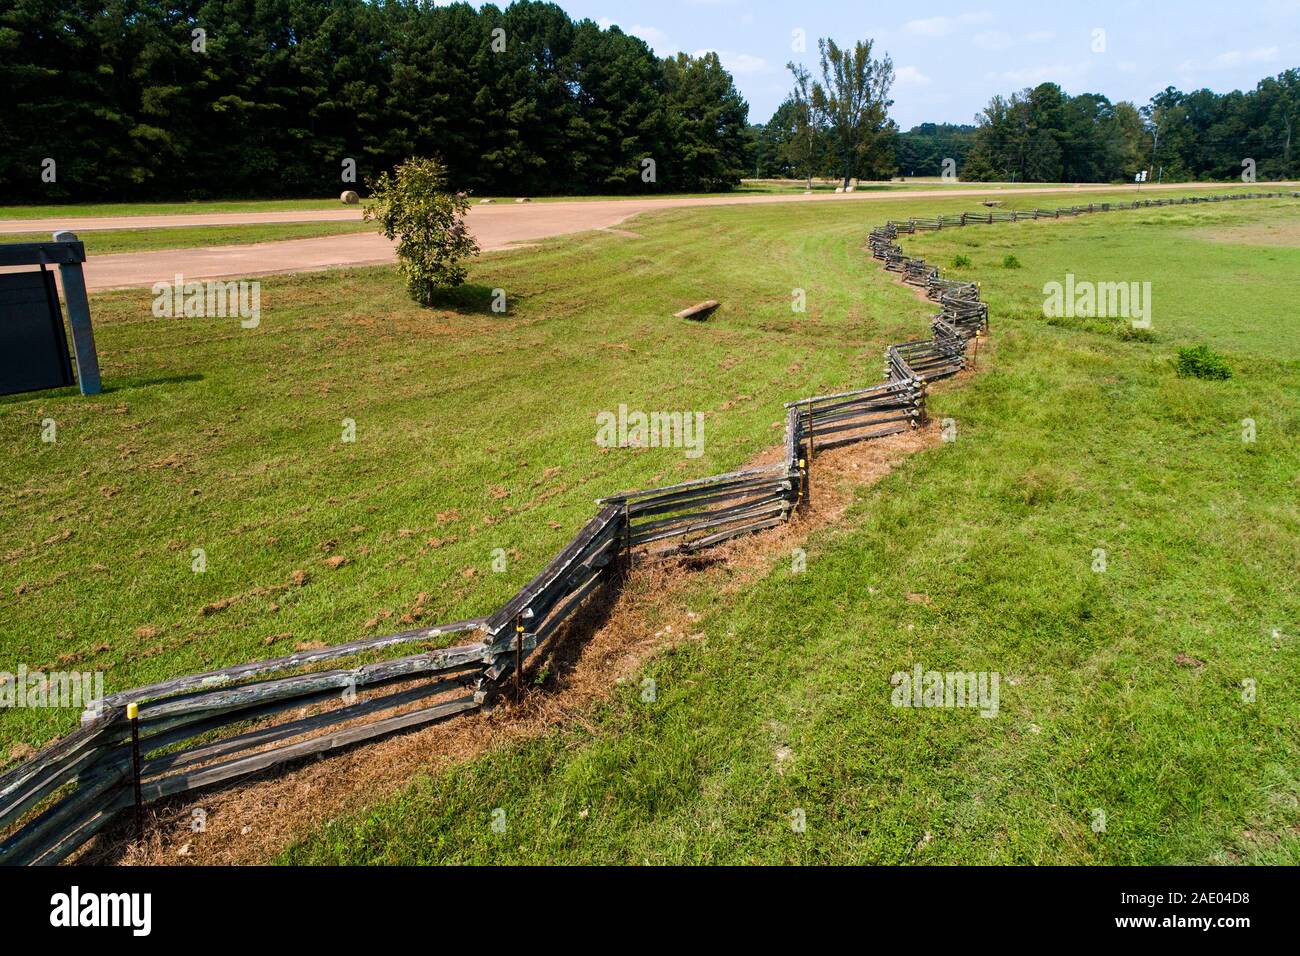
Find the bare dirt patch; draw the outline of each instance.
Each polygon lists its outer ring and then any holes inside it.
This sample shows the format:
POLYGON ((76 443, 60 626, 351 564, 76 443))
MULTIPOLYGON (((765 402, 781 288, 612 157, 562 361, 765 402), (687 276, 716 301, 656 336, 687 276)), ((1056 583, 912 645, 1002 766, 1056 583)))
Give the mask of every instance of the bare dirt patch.
POLYGON ((1231 226, 1195 229, 1190 233, 1192 237, 1206 241, 1219 243, 1263 246, 1300 247, 1300 221, 1286 220, 1285 221, 1248 223, 1231 226))

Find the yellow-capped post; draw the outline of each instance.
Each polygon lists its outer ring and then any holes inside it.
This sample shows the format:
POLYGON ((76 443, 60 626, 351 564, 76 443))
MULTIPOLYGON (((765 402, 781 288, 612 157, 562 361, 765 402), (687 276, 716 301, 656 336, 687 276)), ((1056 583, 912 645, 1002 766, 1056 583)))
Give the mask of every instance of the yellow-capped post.
POLYGON ((143 802, 141 784, 141 763, 138 706, 138 702, 129 702, 126 707, 126 714, 131 726, 132 752, 132 769, 135 811, 136 834, 138 839, 143 836, 143 802))

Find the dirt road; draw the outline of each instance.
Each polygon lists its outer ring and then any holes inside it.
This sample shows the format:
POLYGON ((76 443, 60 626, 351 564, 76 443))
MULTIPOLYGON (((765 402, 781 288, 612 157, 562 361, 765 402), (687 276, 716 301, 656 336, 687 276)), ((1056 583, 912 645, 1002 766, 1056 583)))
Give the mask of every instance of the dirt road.
MULTIPOLYGON (((880 192, 789 194, 497 204, 473 206, 468 219, 471 230, 484 251, 554 236, 617 226, 633 216, 656 210, 692 206, 723 206, 791 202, 878 202, 938 198, 1001 196, 1007 198, 1050 193, 1084 194, 1101 191, 1114 192, 1125 187, 1098 185, 1006 188, 994 185, 880 192)), ((335 267, 384 263, 394 259, 393 244, 373 232, 259 243, 92 256, 86 266, 87 285, 92 290, 145 286, 183 274, 186 281, 326 269, 335 267)), ((52 219, 0 220, 0 227, 8 232, 52 232, 60 228, 82 233, 101 230, 301 222, 347 221, 361 217, 359 208, 326 210, 52 219)), ((1188 188, 1188 183, 1143 186, 1143 192, 1188 188)), ((1263 183, 1251 188, 1269 188, 1263 183)))

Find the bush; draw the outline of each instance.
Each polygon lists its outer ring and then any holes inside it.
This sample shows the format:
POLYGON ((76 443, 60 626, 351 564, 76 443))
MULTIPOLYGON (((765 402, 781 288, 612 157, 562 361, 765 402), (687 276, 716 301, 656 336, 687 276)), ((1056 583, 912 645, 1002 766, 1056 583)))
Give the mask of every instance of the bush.
POLYGON ((952 259, 950 265, 951 269, 962 269, 969 268, 972 264, 970 258, 963 254, 958 254, 952 259))
POLYGON ((1123 341, 1131 341, 1148 343, 1156 341, 1155 333, 1148 328, 1143 328, 1135 327, 1130 324, 1125 324, 1120 326, 1117 332, 1118 338, 1123 341))
POLYGON ((377 221, 383 235, 398 242, 399 270, 405 278, 409 294, 416 301, 429 306, 439 290, 462 285, 467 271, 463 260, 478 253, 478 246, 466 230, 464 219, 470 204, 465 192, 451 193, 446 190, 446 167, 436 158, 411 158, 397 166, 391 176, 386 171, 377 180, 366 183, 371 195, 364 211, 364 219, 377 221))
POLYGON ((1009 253, 1002 261, 1002 267, 1005 269, 1018 269, 1022 267, 1020 262, 1017 257, 1009 253))
POLYGON ((1175 367, 1179 376, 1213 380, 1225 380, 1231 378, 1233 373, 1222 356, 1214 352, 1204 345, 1180 348, 1175 361, 1175 367))

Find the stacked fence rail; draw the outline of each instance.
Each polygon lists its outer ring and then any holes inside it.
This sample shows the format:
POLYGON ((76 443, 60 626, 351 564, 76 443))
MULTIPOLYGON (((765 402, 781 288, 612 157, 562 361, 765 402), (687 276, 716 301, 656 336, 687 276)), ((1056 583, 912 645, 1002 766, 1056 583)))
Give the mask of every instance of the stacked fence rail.
POLYGON ((781 462, 658 488, 624 492, 599 500, 600 510, 546 567, 491 616, 371 638, 183 677, 111 695, 83 714, 81 727, 0 778, 0 864, 47 864, 62 861, 125 812, 166 797, 220 785, 286 764, 481 709, 513 684, 517 694, 526 660, 556 635, 595 591, 617 581, 632 553, 689 553, 783 524, 808 501, 815 452, 910 430, 926 422, 926 386, 965 368, 968 343, 988 330, 988 310, 975 283, 942 278, 939 268, 902 253, 898 235, 978 224, 1250 198, 1300 197, 1300 193, 1266 193, 1093 204, 1050 210, 975 212, 887 223, 870 231, 866 244, 872 255, 938 304, 929 338, 887 347, 884 383, 789 402, 781 462), (445 646, 458 635, 474 635, 468 643, 445 646))

